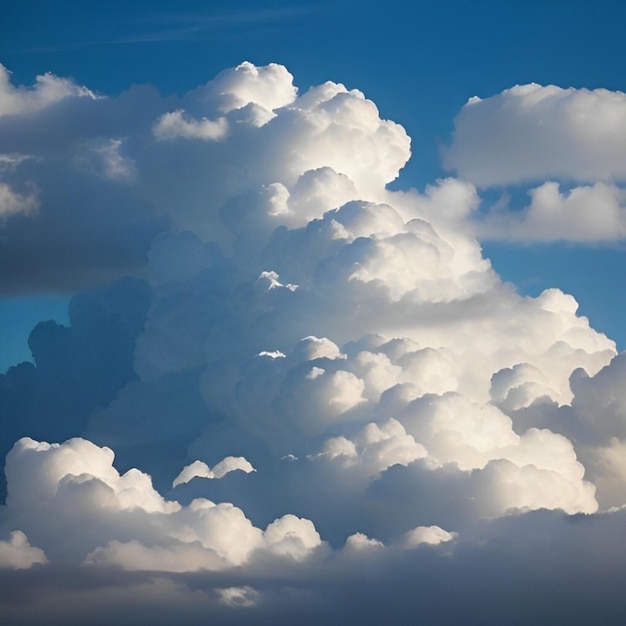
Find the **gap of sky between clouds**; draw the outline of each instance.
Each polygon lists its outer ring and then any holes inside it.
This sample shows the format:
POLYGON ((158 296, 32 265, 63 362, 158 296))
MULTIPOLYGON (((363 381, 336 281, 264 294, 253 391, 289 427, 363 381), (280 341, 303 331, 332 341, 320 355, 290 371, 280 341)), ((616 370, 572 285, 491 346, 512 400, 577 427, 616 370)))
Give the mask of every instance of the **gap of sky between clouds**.
MULTIPOLYGON (((49 71, 58 76, 68 76, 96 91, 112 96, 134 83, 155 85, 163 94, 184 92, 214 76, 219 71, 247 59, 259 65, 275 61, 285 64, 296 77, 301 89, 331 79, 359 89, 377 104, 383 116, 403 124, 412 140, 412 157, 392 188, 422 188, 444 174, 439 153, 442 145, 449 143, 453 119, 470 96, 491 97, 514 84, 533 83, 625 90, 626 56, 620 28, 626 18, 626 6, 611 1, 496 2, 492 0, 400 3, 396 2, 236 2, 225 3, 184 0, 180 2, 88 2, 29 0, 3 4, 0 22, 0 60, 13 74, 13 83, 31 85, 36 75, 49 71)), ((536 295, 545 287, 556 286, 574 294, 595 327, 607 333, 622 349, 626 340, 621 320, 626 303, 622 290, 612 288, 610 275, 623 264, 623 252, 616 245, 600 247, 561 244, 507 245, 485 242, 485 252, 504 279, 514 281, 522 293, 536 295)), ((31 356, 26 342, 30 320, 52 318, 65 324, 60 297, 44 298, 45 294, 35 296, 1 301, 0 370, 31 356)))

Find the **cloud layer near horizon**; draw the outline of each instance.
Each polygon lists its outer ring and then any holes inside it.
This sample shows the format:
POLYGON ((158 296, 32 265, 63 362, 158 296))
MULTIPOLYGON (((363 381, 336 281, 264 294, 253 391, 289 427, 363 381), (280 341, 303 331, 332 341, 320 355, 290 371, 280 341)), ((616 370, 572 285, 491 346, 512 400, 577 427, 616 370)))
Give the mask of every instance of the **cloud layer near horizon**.
MULTIPOLYGON (((415 622, 417 596, 434 623, 458 623, 466 610, 489 623, 527 623, 541 613, 522 604, 542 567, 553 568, 564 587, 576 594, 615 556, 607 530, 622 532, 626 492, 623 357, 615 354, 615 344, 578 315, 576 299, 554 288, 535 298, 523 297, 497 276, 473 235, 479 198, 472 183, 451 178, 439 181, 422 193, 387 190, 410 156, 410 140, 400 125, 381 118, 375 105, 360 92, 329 82, 300 94, 284 66, 243 63, 179 99, 166 100, 142 87, 110 100, 49 75, 28 90, 13 87, 3 73, 0 125, 12 130, 1 145, 3 224, 8 240, 42 236, 59 245, 79 240, 62 264, 49 269, 61 283, 78 284, 85 278, 70 271, 91 235, 65 213, 64 195, 77 184, 83 218, 98 230, 90 282, 142 267, 142 278, 126 279, 73 300, 70 329, 44 323, 30 337, 36 365, 12 368, 0 381, 12 445, 6 461, 7 499, 0 512, 0 566, 23 591, 16 599, 7 591, 0 598, 12 623, 29 623, 48 613, 69 624, 101 620, 158 623, 194 623, 202 613, 224 623, 263 623, 280 620, 380 623, 382 617, 363 590, 395 603, 400 623, 415 622), (483 603, 491 588, 509 584, 510 617, 504 602, 483 603), (119 242, 124 224, 109 203, 144 226, 119 242), (588 568, 577 576, 567 564, 582 544, 588 568), (455 601, 435 602, 444 580, 456 581, 455 601), (43 224, 66 216, 63 229, 51 235, 43 224), (30 423, 33 432, 16 432, 17 424, 30 423), (458 602, 469 588, 471 600, 458 602)), ((601 593, 609 618, 617 600, 610 583, 601 593)), ((0 278, 5 290, 24 278, 0 278)), ((559 591, 554 580, 545 582, 548 595, 559 591)), ((31 289, 46 275, 34 272, 31 289)), ((577 614, 559 605, 554 614, 577 614)), ((593 187, 611 193, 608 182, 593 187)))

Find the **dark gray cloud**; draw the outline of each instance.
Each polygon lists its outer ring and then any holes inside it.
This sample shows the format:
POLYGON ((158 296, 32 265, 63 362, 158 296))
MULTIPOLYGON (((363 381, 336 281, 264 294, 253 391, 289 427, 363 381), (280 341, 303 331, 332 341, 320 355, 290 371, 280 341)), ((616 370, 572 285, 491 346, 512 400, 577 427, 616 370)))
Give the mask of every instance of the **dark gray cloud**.
POLYGON ((121 388, 136 377, 133 367, 134 342, 143 327, 150 296, 150 287, 138 279, 125 278, 98 290, 77 295, 71 300, 69 312, 70 326, 66 327, 52 321, 42 322, 33 329, 28 340, 34 363, 25 362, 10 368, 4 375, 0 375, 0 446, 2 457, 6 454, 16 440, 27 435, 46 440, 63 440, 83 433, 89 416, 96 408, 108 405, 121 388))

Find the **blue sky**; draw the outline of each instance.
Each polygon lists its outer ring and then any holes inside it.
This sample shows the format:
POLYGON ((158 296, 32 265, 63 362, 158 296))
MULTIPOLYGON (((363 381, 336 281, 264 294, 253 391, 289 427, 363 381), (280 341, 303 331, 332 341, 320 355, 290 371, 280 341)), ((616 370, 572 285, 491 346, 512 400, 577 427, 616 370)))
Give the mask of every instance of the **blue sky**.
POLYGON ((622 624, 626 559, 626 357, 625 300, 621 274, 626 258, 626 6, 606 0, 388 2, 22 1, 0 6, 0 465, 0 623, 163 624, 413 624, 423 615, 431 624, 622 624))
MULTIPOLYGON (((182 93, 212 77, 219 71, 248 59, 257 64, 280 61, 295 75, 299 88, 332 79, 361 90, 377 104, 383 116, 401 123, 413 139, 412 158, 394 187, 420 189, 446 172, 442 168, 439 148, 450 141, 453 119, 470 96, 487 97, 515 84, 532 83, 625 90, 626 58, 621 28, 626 8, 612 1, 590 4, 581 0, 537 2, 387 2, 281 3, 236 2, 67 2, 35 2, 5 3, 0 28, 0 60, 12 73, 14 83, 30 85, 37 74, 49 71, 106 94, 117 94, 133 84, 149 83, 165 94, 182 93)), ((576 295, 583 313, 591 317, 593 324, 624 346, 626 337, 621 320, 626 302, 621 290, 607 287, 608 263, 617 268, 624 258, 614 242, 610 250, 564 245, 520 247, 498 246, 486 249, 504 278, 516 282, 521 290, 534 295, 547 286, 562 286, 576 295)), ((66 322, 58 298, 42 298, 38 292, 18 301, 2 301, 2 369, 29 356, 26 344, 29 323, 38 317, 66 322)))

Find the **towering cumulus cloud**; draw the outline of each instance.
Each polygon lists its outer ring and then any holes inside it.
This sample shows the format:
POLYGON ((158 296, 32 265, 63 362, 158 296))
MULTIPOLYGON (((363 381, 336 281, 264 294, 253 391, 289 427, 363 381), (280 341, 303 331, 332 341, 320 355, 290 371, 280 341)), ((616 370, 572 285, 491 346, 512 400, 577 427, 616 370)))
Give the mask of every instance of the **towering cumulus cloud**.
MULTIPOLYGON (((81 226, 95 219, 100 248, 90 258, 92 276, 119 276, 140 266, 143 275, 74 299, 71 329, 40 325, 31 337, 36 365, 11 369, 0 381, 0 398, 10 399, 6 419, 18 423, 23 412, 34 429, 16 442, 6 457, 7 498, 0 512, 0 603, 3 623, 267 624, 271 623, 526 624, 581 619, 614 624, 621 596, 612 579, 601 587, 596 578, 606 566, 618 581, 623 576, 626 487, 623 364, 612 341, 592 329, 572 296, 551 288, 536 298, 522 297, 495 273, 468 225, 479 201, 474 185, 454 178, 438 181, 422 194, 387 190, 410 156, 410 140, 400 125, 384 119, 362 92, 329 82, 299 94, 284 66, 241 64, 175 101, 138 87, 112 100, 53 76, 41 77, 33 89, 13 88, 5 71, 0 77, 0 151, 0 179, 1 255, 16 255, 21 241, 32 236, 48 251, 82 238, 53 269, 44 253, 31 260, 34 275, 80 284, 71 256, 89 248, 92 233, 81 226), (78 202, 61 230, 48 231, 74 183, 78 202), (60 393, 82 397, 64 419, 60 393), (37 390, 55 388, 48 403, 25 402, 37 390), (129 222, 137 230, 112 246, 129 222), (30 438, 45 430, 50 443, 30 438)), ((586 107, 588 96, 531 87, 501 94, 523 107, 586 107)), ((449 162, 465 174, 472 135, 465 128, 482 103, 471 103, 460 119, 449 162)), ((506 162, 493 176, 508 180, 530 174, 506 162)), ((570 122, 554 113, 554 132, 567 134, 570 122)), ((603 92, 594 96, 603 106, 623 106, 603 92)), ((597 175, 583 164, 575 170, 583 177, 597 175)), ((12 277, 0 277, 9 290, 12 277)))

